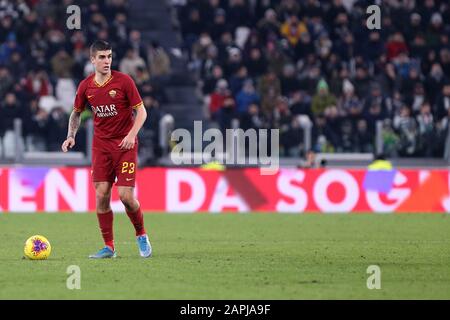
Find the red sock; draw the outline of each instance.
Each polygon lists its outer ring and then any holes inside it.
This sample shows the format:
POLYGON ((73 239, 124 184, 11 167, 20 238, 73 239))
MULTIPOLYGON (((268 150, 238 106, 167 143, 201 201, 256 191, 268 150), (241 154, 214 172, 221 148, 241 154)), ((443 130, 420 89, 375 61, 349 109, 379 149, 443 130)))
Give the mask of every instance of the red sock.
POLYGON ((133 224, 136 231, 136 236, 140 236, 146 234, 146 231, 144 227, 144 222, 143 215, 141 211, 141 210, 140 206, 135 212, 129 212, 128 210, 126 211, 128 216, 133 224))
POLYGON ((113 251, 114 250, 114 246, 113 227, 113 213, 111 210, 105 213, 97 213, 97 217, 99 222, 99 226, 106 246, 110 247, 113 251))

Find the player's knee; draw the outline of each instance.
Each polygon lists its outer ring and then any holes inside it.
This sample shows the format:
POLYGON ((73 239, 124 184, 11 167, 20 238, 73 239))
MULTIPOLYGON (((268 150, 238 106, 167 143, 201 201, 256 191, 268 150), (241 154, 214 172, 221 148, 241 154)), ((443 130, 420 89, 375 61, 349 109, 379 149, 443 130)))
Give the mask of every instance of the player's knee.
POLYGON ((104 207, 109 205, 111 193, 107 191, 103 190, 97 190, 96 193, 97 204, 104 207))
POLYGON ((125 205, 131 205, 133 202, 133 197, 132 195, 124 194, 126 195, 121 195, 120 198, 121 202, 125 205))
POLYGON ((119 191, 119 197, 122 203, 126 206, 132 206, 132 205, 134 201, 134 196, 132 192, 127 190, 125 191, 119 191))
POLYGON ((102 191, 98 190, 97 189, 96 194, 97 199, 102 200, 109 200, 111 193, 107 191, 102 191))

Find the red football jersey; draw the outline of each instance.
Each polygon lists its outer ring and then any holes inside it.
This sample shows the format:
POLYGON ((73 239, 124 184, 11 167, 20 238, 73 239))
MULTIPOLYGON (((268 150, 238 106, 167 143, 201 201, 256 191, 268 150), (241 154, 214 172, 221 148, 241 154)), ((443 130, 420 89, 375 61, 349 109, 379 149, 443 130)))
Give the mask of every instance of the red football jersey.
POLYGON ((130 131, 134 123, 134 117, 133 110, 143 106, 143 102, 132 78, 126 74, 116 71, 112 71, 110 76, 101 86, 96 82, 93 74, 84 79, 79 85, 76 95, 74 106, 74 110, 78 112, 83 111, 87 105, 92 109, 94 117, 94 134, 93 149, 101 150, 110 152, 117 151, 122 151, 118 145, 121 141, 130 131))

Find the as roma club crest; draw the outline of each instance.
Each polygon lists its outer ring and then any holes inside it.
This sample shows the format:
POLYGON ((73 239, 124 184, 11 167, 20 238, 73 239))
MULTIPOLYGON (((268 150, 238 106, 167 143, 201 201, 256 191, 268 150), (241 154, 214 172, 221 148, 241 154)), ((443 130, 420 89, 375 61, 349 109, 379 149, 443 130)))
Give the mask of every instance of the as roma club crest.
POLYGON ((109 94, 112 98, 116 98, 115 97, 117 93, 115 90, 111 90, 110 89, 109 94))

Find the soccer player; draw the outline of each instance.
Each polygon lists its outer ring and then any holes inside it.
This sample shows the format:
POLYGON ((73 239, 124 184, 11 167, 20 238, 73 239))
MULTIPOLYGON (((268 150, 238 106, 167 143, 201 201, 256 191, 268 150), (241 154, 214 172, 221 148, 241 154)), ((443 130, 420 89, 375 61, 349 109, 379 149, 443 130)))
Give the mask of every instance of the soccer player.
POLYGON ((69 121, 67 138, 62 145, 62 151, 66 152, 75 145, 75 137, 80 124, 80 115, 87 105, 92 109, 94 120, 94 135, 92 149, 92 177, 96 192, 96 207, 99 226, 106 246, 88 258, 99 259, 116 257, 113 233, 113 214, 110 203, 112 185, 116 181, 120 198, 125 207, 127 214, 135 228, 138 247, 141 257, 152 257, 152 248, 144 226, 144 221, 139 202, 134 195, 134 189, 136 176, 138 140, 137 135, 147 116, 146 111, 139 93, 131 77, 120 72, 111 70, 112 54, 112 48, 110 44, 104 41, 95 41, 90 48, 90 58, 96 72, 81 81, 78 87, 72 112, 69 121))

